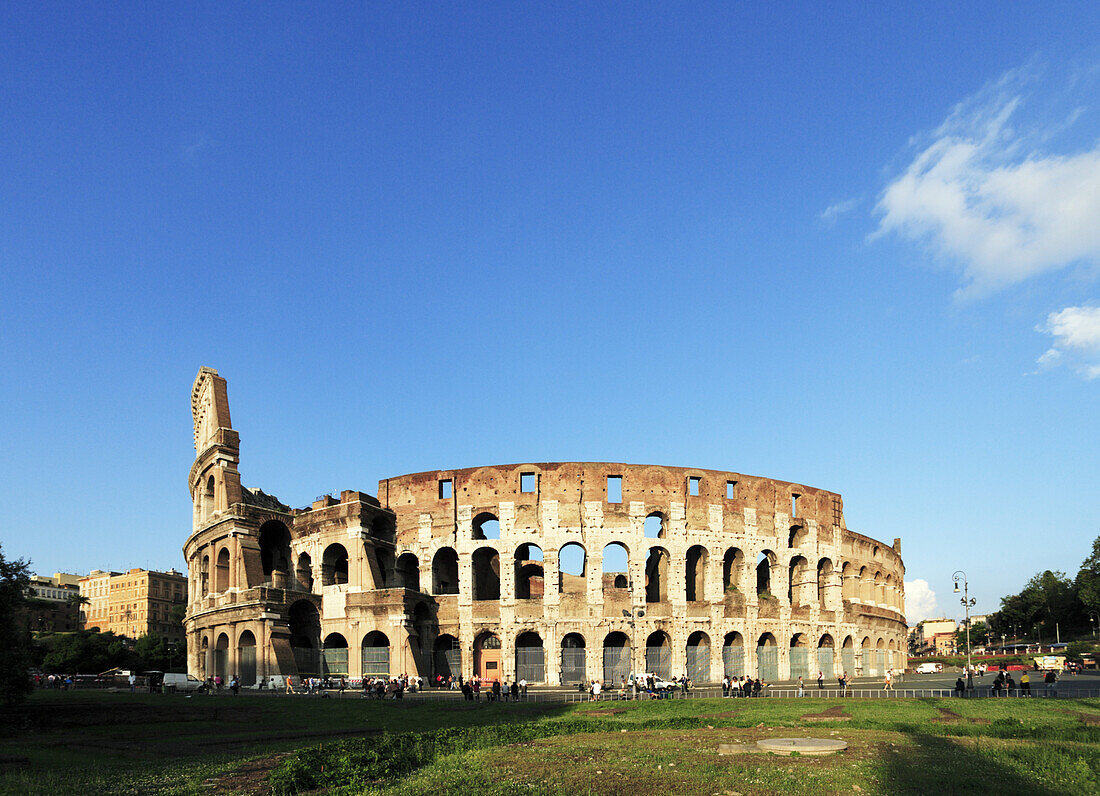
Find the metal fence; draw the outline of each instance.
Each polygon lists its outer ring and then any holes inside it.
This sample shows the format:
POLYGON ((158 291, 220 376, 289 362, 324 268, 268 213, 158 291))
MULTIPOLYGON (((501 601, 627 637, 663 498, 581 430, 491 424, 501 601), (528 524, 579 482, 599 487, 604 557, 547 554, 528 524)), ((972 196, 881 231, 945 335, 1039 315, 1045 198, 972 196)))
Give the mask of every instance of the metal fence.
POLYGON ((585 656, 586 650, 582 648, 561 648, 561 682, 566 685, 586 681, 586 661, 585 656))
POLYGON ((603 647, 603 683, 619 683, 623 677, 629 677, 631 673, 631 647, 603 647))
POLYGON ((388 647, 361 647, 362 673, 364 677, 388 676, 390 672, 390 652, 388 647))
POLYGON ((800 676, 805 680, 810 679, 809 658, 809 649, 805 647, 790 647, 790 678, 795 679, 800 676))
MULTIPOLYGON (((453 649, 437 649, 434 654, 433 663, 433 674, 445 677, 454 676, 457 678, 461 673, 461 648, 455 648, 453 649)), ((388 671, 388 654, 386 665, 388 671)))
POLYGON ((239 672, 239 681, 242 686, 250 686, 256 683, 256 646, 244 646, 239 648, 238 662, 239 672))
POLYGON ((516 680, 524 679, 530 682, 541 683, 545 681, 545 655, 543 647, 517 647, 515 652, 516 660, 516 680))
POLYGON ((299 676, 306 677, 320 675, 320 655, 318 651, 310 647, 292 647, 299 676))
POLYGON ((348 663, 348 647, 339 648, 323 649, 322 656, 323 669, 321 673, 324 676, 347 676, 349 672, 348 663))
POLYGON ((744 648, 741 646, 725 646, 722 650, 724 675, 731 677, 745 675, 744 664, 744 648))
POLYGON ((854 648, 849 647, 842 650, 841 656, 842 672, 847 673, 849 677, 854 677, 856 672, 854 648))
POLYGON ((671 648, 662 646, 647 646, 645 650, 645 661, 646 671, 654 674, 663 679, 669 679, 671 667, 671 648))
POLYGON ((702 683, 710 681, 710 646, 687 646, 686 651, 686 673, 688 678, 697 683, 702 683))
POLYGON ((831 680, 835 678, 834 665, 834 650, 830 647, 819 647, 817 650, 817 659, 818 669, 826 680, 831 680))
POLYGON ((773 682, 779 680, 779 650, 777 646, 769 646, 765 647, 757 647, 757 675, 763 682, 773 682))

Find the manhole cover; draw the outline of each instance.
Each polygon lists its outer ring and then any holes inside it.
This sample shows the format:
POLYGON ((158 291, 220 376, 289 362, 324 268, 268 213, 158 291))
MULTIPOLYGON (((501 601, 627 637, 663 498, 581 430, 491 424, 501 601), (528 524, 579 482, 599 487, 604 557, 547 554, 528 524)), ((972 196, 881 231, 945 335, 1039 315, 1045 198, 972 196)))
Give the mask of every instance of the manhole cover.
POLYGON ((763 750, 780 755, 790 755, 794 753, 805 756, 817 756, 837 753, 847 748, 847 742, 838 740, 811 738, 777 738, 757 741, 757 746, 763 750))

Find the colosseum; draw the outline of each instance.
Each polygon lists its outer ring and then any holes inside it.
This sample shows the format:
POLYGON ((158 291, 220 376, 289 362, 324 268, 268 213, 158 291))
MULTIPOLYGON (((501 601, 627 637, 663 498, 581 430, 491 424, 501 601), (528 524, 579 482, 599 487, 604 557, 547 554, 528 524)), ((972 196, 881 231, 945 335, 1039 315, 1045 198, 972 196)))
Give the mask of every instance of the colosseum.
POLYGON ((870 677, 905 665, 904 571, 898 538, 891 546, 846 529, 841 495, 799 484, 721 471, 677 467, 585 462, 531 463, 424 472, 380 480, 377 498, 356 490, 323 496, 307 508, 290 508, 268 494, 240 485, 238 434, 232 429, 225 381, 214 369, 201 368, 191 395, 196 456, 187 482, 194 502, 193 530, 184 547, 190 581, 186 627, 189 671, 199 677, 238 674, 246 686, 260 677, 449 675, 570 685, 598 678, 615 684, 630 671, 689 676, 698 684, 728 675, 754 674, 768 682, 842 672, 870 677))

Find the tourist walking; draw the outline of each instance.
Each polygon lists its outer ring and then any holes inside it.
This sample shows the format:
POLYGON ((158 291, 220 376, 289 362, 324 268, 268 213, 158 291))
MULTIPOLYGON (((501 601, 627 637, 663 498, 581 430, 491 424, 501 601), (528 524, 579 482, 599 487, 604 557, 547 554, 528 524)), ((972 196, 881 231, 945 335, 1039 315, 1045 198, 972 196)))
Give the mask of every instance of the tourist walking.
POLYGON ((296 693, 293 687, 292 678, 290 675, 287 675, 285 679, 286 694, 292 694, 296 693))
POLYGON ((798 693, 798 697, 804 697, 804 687, 803 678, 799 675, 797 685, 798 693))
POLYGON ((824 690, 824 676, 822 671, 819 671, 817 676, 818 690, 824 690))

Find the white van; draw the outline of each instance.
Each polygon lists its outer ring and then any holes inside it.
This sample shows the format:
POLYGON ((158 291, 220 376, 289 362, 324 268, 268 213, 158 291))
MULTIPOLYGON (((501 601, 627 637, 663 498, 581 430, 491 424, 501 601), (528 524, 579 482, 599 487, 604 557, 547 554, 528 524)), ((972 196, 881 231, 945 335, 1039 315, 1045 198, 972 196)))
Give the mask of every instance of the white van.
POLYGON ((165 673, 163 676, 163 686, 166 692, 192 692, 200 690, 204 687, 204 682, 189 674, 175 673, 165 673))
POLYGON ((936 662, 927 662, 921 664, 916 667, 916 673, 921 674, 934 674, 941 673, 943 669, 942 663, 936 662))

